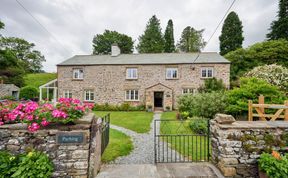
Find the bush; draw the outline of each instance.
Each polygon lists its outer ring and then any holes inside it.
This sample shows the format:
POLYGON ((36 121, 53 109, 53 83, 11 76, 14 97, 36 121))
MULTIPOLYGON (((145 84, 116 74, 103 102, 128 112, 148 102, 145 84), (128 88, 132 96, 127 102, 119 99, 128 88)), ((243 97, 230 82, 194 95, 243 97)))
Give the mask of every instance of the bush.
POLYGON ((178 102, 179 111, 184 113, 184 111, 188 112, 190 117, 196 116, 208 118, 213 118, 216 113, 223 112, 227 106, 226 99, 224 92, 213 92, 209 93, 199 93, 195 95, 190 94, 186 94, 179 97, 178 102))
POLYGON ((143 105, 136 106, 132 106, 128 103, 125 102, 120 105, 109 105, 108 103, 102 104, 95 104, 93 110, 96 111, 145 111, 145 106, 143 105))
POLYGON ((245 76, 248 77, 253 77, 264 80, 272 85, 279 87, 282 90, 287 92, 288 90, 288 68, 286 68, 280 65, 273 64, 271 65, 267 65, 256 67, 252 70, 246 73, 245 76))
POLYGON ((226 90, 225 89, 226 87, 225 86, 222 79, 217 80, 216 78, 208 78, 210 79, 206 79, 204 82, 204 85, 199 88, 198 91, 202 93, 205 92, 220 91, 226 90))
POLYGON ((29 99, 33 99, 37 97, 38 97, 39 94, 37 89, 35 87, 27 86, 20 89, 20 94, 19 98, 27 100, 29 99))
POLYGON ((2 96, 4 97, 0 97, 0 100, 16 100, 16 98, 12 96, 2 96))
POLYGON ((254 78, 241 78, 240 83, 240 88, 234 88, 234 89, 227 92, 227 100, 229 104, 226 109, 226 111, 230 114, 236 115, 240 115, 247 114, 248 112, 248 100, 253 100, 253 103, 258 103, 258 99, 259 95, 261 95, 265 96, 265 103, 283 104, 281 103, 283 103, 285 99, 285 95, 276 87, 271 85, 267 82, 266 81, 254 78))
POLYGON ((36 151, 32 151, 24 154, 14 155, 11 154, 6 152, 0 151, 0 178, 10 177, 14 178, 19 177, 28 178, 32 177, 47 178, 51 177, 53 170, 53 165, 46 154, 41 152, 36 151))
POLYGON ((198 134, 207 134, 208 132, 208 119, 200 118, 192 118, 189 124, 190 129, 195 133, 198 134))
POLYGON ((259 166, 260 170, 264 171, 268 176, 269 177, 278 178, 282 178, 287 177, 288 173, 288 154, 287 154, 284 156, 282 156, 278 153, 274 151, 273 150, 272 154, 265 153, 261 154, 260 158, 259 159, 259 166))

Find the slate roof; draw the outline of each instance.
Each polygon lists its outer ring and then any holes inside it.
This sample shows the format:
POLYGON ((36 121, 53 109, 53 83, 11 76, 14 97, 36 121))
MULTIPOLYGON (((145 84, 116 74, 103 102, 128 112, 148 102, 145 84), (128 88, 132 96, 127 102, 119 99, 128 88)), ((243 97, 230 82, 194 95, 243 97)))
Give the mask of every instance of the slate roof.
POLYGON ((194 63, 198 64, 223 63, 230 63, 229 61, 217 53, 215 52, 202 52, 197 59, 198 53, 170 53, 136 54, 120 54, 119 56, 113 57, 110 55, 76 55, 66 60, 57 66, 82 65, 118 65, 141 64, 189 64, 194 63))

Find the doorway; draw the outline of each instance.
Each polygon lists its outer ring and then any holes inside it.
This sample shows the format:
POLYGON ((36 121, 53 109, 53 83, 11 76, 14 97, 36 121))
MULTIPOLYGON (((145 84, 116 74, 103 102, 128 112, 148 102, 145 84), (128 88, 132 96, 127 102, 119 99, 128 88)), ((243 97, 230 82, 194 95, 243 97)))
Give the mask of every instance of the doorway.
POLYGON ((163 108, 163 100, 164 92, 154 92, 154 107, 159 107, 163 108))

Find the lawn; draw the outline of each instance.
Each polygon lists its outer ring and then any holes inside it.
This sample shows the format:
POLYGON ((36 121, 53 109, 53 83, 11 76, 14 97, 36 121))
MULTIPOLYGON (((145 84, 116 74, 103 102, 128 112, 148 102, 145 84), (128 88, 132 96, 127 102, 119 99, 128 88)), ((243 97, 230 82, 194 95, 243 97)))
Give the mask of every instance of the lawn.
POLYGON ((131 140, 130 137, 119 131, 112 129, 110 129, 110 136, 109 143, 101 158, 104 163, 110 162, 116 159, 117 157, 122 156, 128 155, 133 149, 133 145, 131 140))
POLYGON ((57 74, 55 73, 38 73, 34 74, 28 74, 24 77, 24 81, 26 86, 30 86, 34 87, 38 89, 39 87, 40 86, 52 80, 57 78, 57 74))
POLYGON ((134 111, 129 112, 113 111, 95 111, 95 113, 96 115, 101 117, 107 114, 108 113, 110 113, 111 124, 123 127, 127 129, 129 129, 138 133, 145 133, 149 132, 151 128, 150 127, 151 122, 153 119, 153 114, 152 112, 134 111))
POLYGON ((208 141, 207 136, 205 136, 193 133, 189 126, 190 120, 178 121, 176 119, 176 112, 166 112, 161 115, 161 120, 170 120, 168 121, 161 121, 161 131, 160 129, 161 134, 168 134, 173 136, 164 137, 163 135, 162 140, 171 144, 169 146, 176 150, 180 153, 187 159, 189 159, 195 161, 199 161, 207 159, 208 149, 208 141))

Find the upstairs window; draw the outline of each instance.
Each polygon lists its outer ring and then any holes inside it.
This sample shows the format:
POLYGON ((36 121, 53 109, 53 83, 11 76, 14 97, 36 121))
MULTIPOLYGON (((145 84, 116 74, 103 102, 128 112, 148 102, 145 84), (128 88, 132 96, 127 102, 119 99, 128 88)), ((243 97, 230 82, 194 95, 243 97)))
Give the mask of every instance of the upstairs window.
POLYGON ((201 78, 212 78, 214 74, 213 75, 214 72, 212 67, 205 67, 201 68, 201 78))
POLYGON ((84 69, 73 69, 73 79, 83 79, 83 72, 84 74, 83 70, 84 69))
POLYGON ((178 69, 176 68, 167 68, 166 71, 166 79, 177 79, 178 77, 178 69))
POLYGON ((192 88, 183 88, 182 91, 183 94, 192 94, 196 93, 196 89, 192 88))
POLYGON ((94 101, 94 91, 92 90, 84 90, 84 101, 94 101))
POLYGON ((139 101, 139 94, 138 90, 126 90, 125 95, 125 100, 128 101, 139 101))
POLYGON ((126 71, 126 79, 137 79, 138 77, 138 73, 137 68, 127 68, 126 71))
POLYGON ((64 98, 72 98, 72 92, 69 90, 64 90, 64 95, 63 93, 64 98))

